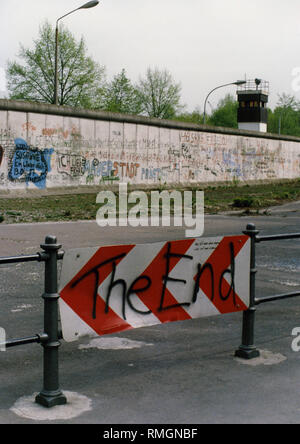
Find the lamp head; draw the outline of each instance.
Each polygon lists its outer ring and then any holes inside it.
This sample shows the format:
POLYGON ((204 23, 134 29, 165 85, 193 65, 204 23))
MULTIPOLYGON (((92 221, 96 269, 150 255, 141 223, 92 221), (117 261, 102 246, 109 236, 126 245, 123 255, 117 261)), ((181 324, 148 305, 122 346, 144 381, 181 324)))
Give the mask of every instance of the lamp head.
POLYGON ((77 9, 82 9, 91 8, 97 6, 99 3, 99 1, 95 0, 91 1, 90 1, 86 3, 77 9))

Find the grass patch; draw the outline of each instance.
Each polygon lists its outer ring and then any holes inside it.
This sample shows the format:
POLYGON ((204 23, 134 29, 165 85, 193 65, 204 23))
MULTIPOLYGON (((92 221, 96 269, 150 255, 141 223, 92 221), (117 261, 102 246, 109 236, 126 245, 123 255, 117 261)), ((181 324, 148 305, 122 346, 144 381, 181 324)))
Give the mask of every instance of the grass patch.
MULTIPOLYGON (((54 221, 95 220, 97 211, 101 205, 96 204, 96 193, 87 194, 50 195, 46 197, 25 198, 0 198, 0 223, 16 223, 35 222, 54 221)), ((214 214, 227 211, 241 210, 255 212, 270 207, 293 201, 300 200, 300 179, 266 184, 247 185, 240 185, 208 186, 204 188, 205 206, 205 214, 214 214)), ((180 191, 189 190, 195 191, 200 189, 192 185, 190 188, 176 188, 180 191)), ((147 190, 148 201, 150 204, 150 194, 151 190, 147 190)))

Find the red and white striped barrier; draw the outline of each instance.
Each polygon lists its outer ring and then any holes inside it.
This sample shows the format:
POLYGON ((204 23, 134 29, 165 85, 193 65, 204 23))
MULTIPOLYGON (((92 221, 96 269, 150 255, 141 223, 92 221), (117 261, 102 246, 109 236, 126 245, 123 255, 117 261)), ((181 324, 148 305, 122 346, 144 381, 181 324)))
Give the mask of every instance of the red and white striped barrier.
POLYGON ((139 327, 246 310, 249 306, 250 246, 250 239, 246 235, 190 239, 149 244, 139 244, 108 246, 68 250, 64 256, 60 284, 60 309, 63 337, 66 341, 72 341, 83 335, 104 335, 139 327))

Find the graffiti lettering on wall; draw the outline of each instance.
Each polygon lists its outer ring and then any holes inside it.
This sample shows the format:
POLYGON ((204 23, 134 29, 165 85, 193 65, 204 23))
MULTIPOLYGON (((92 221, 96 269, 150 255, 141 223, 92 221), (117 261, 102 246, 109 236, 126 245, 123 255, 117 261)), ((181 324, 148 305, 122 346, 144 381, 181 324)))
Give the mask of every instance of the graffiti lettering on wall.
POLYGON ((142 168, 141 171, 141 179, 144 180, 158 180, 162 177, 161 176, 162 173, 160 168, 142 168))
POLYGON ((227 143, 226 136, 217 134, 207 133, 194 132, 188 131, 182 131, 184 132, 180 132, 179 139, 181 143, 187 143, 195 145, 199 145, 205 144, 207 147, 207 144, 212 144, 216 146, 226 146, 227 143))
POLYGON ((95 158, 92 160, 87 160, 85 166, 85 171, 88 174, 86 180, 87 184, 95 182, 95 178, 100 178, 100 182, 104 181, 108 181, 119 180, 118 176, 115 176, 115 172, 113 168, 113 163, 111 160, 105 161, 100 161, 95 158))
POLYGON ((0 144, 0 167, 3 159, 4 153, 4 152, 3 148, 0 144))
POLYGON ((140 165, 140 164, 132 162, 114 162, 111 160, 101 160, 94 158, 89 159, 80 154, 72 153, 65 153, 57 152, 57 168, 59 173, 68 175, 72 178, 77 178, 86 175, 86 183, 93 183, 97 177, 102 181, 105 180, 119 180, 119 176, 133 178, 137 176, 137 171, 140 165))
POLYGON ((237 162, 235 158, 231 153, 232 152, 226 152, 228 153, 223 152, 223 159, 224 163, 227 168, 228 169, 225 170, 233 176, 242 177, 243 175, 243 171, 241 165, 237 162))
POLYGON ((187 144, 183 144, 181 145, 182 151, 182 157, 185 159, 191 159, 192 157, 190 150, 190 146, 187 144))
POLYGON ((100 182, 108 183, 111 182, 118 181, 121 179, 117 176, 103 176, 100 182))
POLYGON ((57 156, 58 172, 66 174, 72 177, 76 177, 83 176, 85 172, 85 168, 86 160, 83 156, 76 154, 72 154, 66 153, 68 154, 60 153, 58 151, 57 156))
POLYGON ((98 161, 96 158, 92 161, 86 161, 85 171, 89 172, 88 173, 87 180, 88 183, 94 182, 95 177, 100 177, 101 182, 104 181, 111 181, 120 180, 120 177, 125 178, 125 177, 132 178, 136 177, 138 169, 140 164, 136 163, 122 162, 112 162, 111 160, 103 161, 98 161))
POLYGON ((26 141, 18 137, 15 141, 15 149, 11 161, 11 166, 8 175, 9 181, 25 181, 27 186, 31 182, 37 187, 41 189, 45 188, 47 175, 50 170, 51 172, 51 156, 53 152, 53 148, 42 150, 28 146, 26 141))
POLYGON ((36 131, 37 128, 30 122, 27 122, 22 125, 22 128, 25 132, 26 130, 29 131, 36 131))
POLYGON ((111 160, 105 161, 100 161, 96 158, 92 159, 94 160, 87 160, 86 162, 85 169, 88 173, 88 175, 92 175, 98 177, 108 177, 113 175, 113 163, 111 160))
POLYGON ((62 128, 43 128, 42 131, 42 135, 45 136, 51 137, 56 136, 60 137, 61 136, 65 139, 66 139, 70 136, 74 139, 79 139, 81 138, 80 131, 77 127, 73 126, 70 130, 65 130, 62 128))
POLYGON ((140 166, 141 165, 137 163, 121 162, 114 162, 113 166, 114 168, 114 175, 116 176, 120 175, 122 177, 126 177, 133 178, 137 176, 137 171, 140 166))

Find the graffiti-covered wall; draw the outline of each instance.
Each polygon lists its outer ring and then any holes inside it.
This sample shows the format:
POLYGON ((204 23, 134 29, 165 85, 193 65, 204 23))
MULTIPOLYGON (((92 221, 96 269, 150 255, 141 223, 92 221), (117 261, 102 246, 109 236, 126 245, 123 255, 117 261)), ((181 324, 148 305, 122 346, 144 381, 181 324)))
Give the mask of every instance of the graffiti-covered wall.
POLYGON ((82 111, 49 105, 36 105, 25 103, 0 100, 0 190, 25 189, 40 189, 71 186, 112 184, 120 181, 143 186, 149 186, 159 184, 184 184, 237 180, 244 181, 300 177, 300 139, 241 131, 184 124, 179 122, 174 122, 115 114, 82 111))

